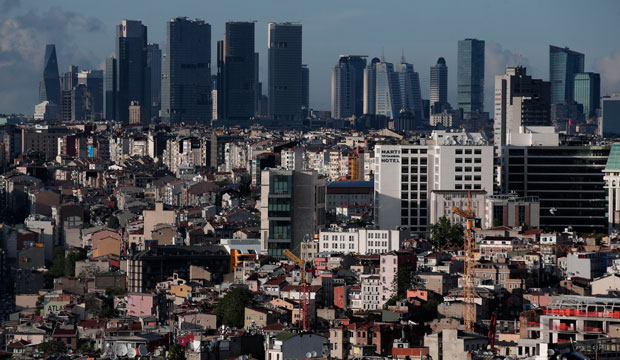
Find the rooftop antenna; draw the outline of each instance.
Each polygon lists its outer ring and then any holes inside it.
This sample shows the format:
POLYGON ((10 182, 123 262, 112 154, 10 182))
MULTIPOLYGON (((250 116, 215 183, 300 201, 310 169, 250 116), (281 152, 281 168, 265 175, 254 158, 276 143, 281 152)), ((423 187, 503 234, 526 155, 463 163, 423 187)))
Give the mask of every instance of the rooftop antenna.
POLYGON ((384 47, 382 47, 382 49, 381 62, 385 62, 385 60, 384 47))
POLYGON ((406 62, 405 56, 404 53, 404 48, 402 48, 401 57, 401 64, 405 64, 406 62))

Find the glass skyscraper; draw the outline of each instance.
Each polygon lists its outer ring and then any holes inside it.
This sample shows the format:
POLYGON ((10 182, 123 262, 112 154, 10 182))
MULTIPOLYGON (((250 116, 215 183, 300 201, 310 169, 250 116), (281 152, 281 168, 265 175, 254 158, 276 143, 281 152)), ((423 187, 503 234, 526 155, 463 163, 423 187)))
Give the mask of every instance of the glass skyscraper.
POLYGON ((108 120, 114 120, 116 116, 117 112, 116 110, 117 106, 116 101, 117 103, 117 62, 115 57, 108 57, 105 61, 105 77, 104 81, 105 103, 105 118, 108 120))
POLYGON ((43 74, 39 89, 39 103, 46 101, 60 106, 60 80, 55 45, 53 44, 46 44, 43 68, 43 74))
POLYGON ((583 112, 586 119, 596 116, 596 110, 600 108, 600 75, 596 73, 587 72, 589 73, 579 73, 574 76, 574 83, 573 94, 575 102, 583 106, 583 112))
POLYGON ((549 70, 551 86, 551 103, 553 104, 565 102, 566 103, 574 101, 573 95, 574 87, 573 81, 576 74, 584 72, 584 54, 569 50, 568 48, 562 48, 551 45, 549 49, 549 70))
POLYGON ((332 117, 337 119, 348 118, 354 115, 358 117, 362 115, 364 103, 363 99, 364 81, 364 70, 366 67, 366 56, 350 55, 341 55, 337 65, 333 67, 332 78, 332 117))
POLYGON ((167 23, 167 38, 166 55, 163 62, 162 93, 162 121, 173 124, 182 122, 191 123, 208 123, 211 119, 211 25, 200 20, 189 20, 185 18, 174 18, 167 23))
POLYGON ((483 112, 484 92, 485 47, 485 40, 469 39, 458 41, 458 48, 457 87, 457 94, 458 108, 462 109, 464 113, 479 112, 483 112))
POLYGON ((150 78, 151 110, 151 115, 152 119, 156 119, 161 108, 161 89, 162 67, 162 52, 157 43, 149 43, 147 46, 147 67, 149 71, 150 78))
POLYGON ((268 23, 268 86, 269 116, 274 123, 287 124, 300 121, 302 94, 302 76, 301 72, 302 58, 302 25, 295 23, 268 23))
POLYGON ((255 114, 255 105, 257 88, 255 58, 255 24, 251 22, 227 22, 224 40, 218 42, 218 79, 217 100, 218 120, 246 121, 251 119, 255 114))
POLYGON ((150 77, 147 68, 147 27, 142 24, 140 20, 123 20, 121 24, 117 26, 116 45, 116 55, 117 67, 116 74, 117 78, 116 105, 116 115, 115 120, 128 123, 129 119, 129 107, 132 102, 138 102, 144 109, 145 118, 150 119, 150 77))
POLYGON ((433 112, 437 113, 441 112, 441 107, 448 102, 447 94, 448 82, 448 69, 444 58, 440 57, 437 61, 436 65, 432 66, 430 70, 430 106, 433 112))

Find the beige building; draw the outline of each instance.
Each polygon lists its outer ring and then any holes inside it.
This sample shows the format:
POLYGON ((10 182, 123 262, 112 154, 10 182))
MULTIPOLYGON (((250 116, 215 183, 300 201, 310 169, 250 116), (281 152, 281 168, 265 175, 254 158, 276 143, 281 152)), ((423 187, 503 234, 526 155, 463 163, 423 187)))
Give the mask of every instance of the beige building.
POLYGON ((591 295, 609 295, 610 292, 616 292, 620 290, 620 276, 616 274, 607 274, 590 282, 591 286, 591 295))
POLYGON ((152 240, 152 233, 156 225, 163 224, 176 225, 176 215, 174 210, 164 210, 163 203, 157 202, 155 205, 155 209, 147 210, 143 210, 144 226, 144 240, 152 240))
POLYGON ((487 338, 481 335, 454 329, 444 329, 439 332, 435 332, 424 336, 424 346, 428 347, 430 356, 433 359, 469 360, 469 352, 473 352, 479 350, 486 350, 487 344, 487 338))

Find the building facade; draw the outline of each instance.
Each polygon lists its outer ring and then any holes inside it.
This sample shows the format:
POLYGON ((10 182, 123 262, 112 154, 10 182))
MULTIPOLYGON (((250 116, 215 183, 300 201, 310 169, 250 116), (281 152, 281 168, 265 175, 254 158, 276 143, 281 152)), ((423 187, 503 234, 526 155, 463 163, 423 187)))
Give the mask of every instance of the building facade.
POLYGON ((574 101, 573 93, 574 87, 574 78, 577 73, 583 73, 585 58, 584 54, 572 51, 568 48, 562 48, 550 45, 549 50, 549 76, 551 84, 551 104, 564 102, 567 103, 574 101))
POLYGON ((300 121, 302 94, 302 25, 297 23, 268 23, 268 85, 269 117, 277 124, 289 124, 300 121))
POLYGON ((442 111, 442 107, 448 103, 448 97, 447 93, 448 85, 448 69, 444 58, 440 57, 435 65, 430 68, 430 103, 431 113, 439 113, 442 111))
POLYGON ((457 76, 457 94, 458 108, 462 109, 464 113, 479 112, 483 112, 484 92, 485 47, 485 40, 469 39, 458 41, 458 61, 457 76))
POLYGON ((166 55, 163 61, 162 92, 162 121, 172 124, 181 123, 208 123, 211 119, 211 26, 201 20, 189 20, 185 18, 173 18, 167 24, 167 38, 166 55))
POLYGON ((364 71, 367 65, 366 56, 350 55, 341 55, 337 65, 333 67, 332 78, 332 96, 331 101, 332 107, 331 109, 333 118, 338 119, 348 118, 352 116, 360 117, 364 111, 364 101, 363 97, 364 89, 364 71))

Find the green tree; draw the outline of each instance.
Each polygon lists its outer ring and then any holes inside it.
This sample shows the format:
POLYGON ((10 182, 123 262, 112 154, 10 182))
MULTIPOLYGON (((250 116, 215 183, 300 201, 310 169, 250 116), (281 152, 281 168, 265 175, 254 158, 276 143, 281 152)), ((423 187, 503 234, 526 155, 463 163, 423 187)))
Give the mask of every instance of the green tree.
POLYGON ((107 222, 107 226, 112 229, 119 229, 120 227, 120 223, 118 217, 114 216, 116 215, 112 215, 108 217, 107 222))
POLYGON ((251 303, 253 296, 252 292, 244 288, 234 288, 227 293, 219 302, 216 309, 217 318, 219 323, 228 326, 238 328, 243 328, 245 307, 251 303))
POLYGON ((116 312, 113 307, 108 306, 104 306, 106 307, 103 307, 99 314, 99 318, 106 318, 108 319, 113 318, 116 316, 116 312))
POLYGON ((436 223, 429 226, 431 241, 434 247, 439 249, 446 245, 457 246, 463 246, 464 228, 462 224, 457 224, 451 225, 449 220, 443 215, 436 223))
POLYGON ((64 276, 75 276, 75 265, 76 261, 82 260, 87 258, 86 254, 85 252, 80 250, 81 251, 70 252, 72 253, 68 254, 64 260, 64 276))
POLYGON ((65 248, 62 246, 58 246, 54 248, 53 253, 52 264, 50 268, 49 273, 54 277, 60 277, 64 275, 65 267, 65 248))
POLYGON ((45 342, 39 345, 39 350, 47 354, 52 355, 56 355, 63 354, 67 352, 67 348, 65 344, 61 341, 57 340, 53 340, 51 341, 45 342))
POLYGON ((185 360, 185 354, 180 346, 176 345, 171 345, 169 348, 167 358, 170 360, 185 360))
POLYGON ((83 354, 92 354, 97 352, 97 351, 92 345, 88 343, 85 343, 80 346, 79 351, 83 354))
POLYGON ((37 315, 41 315, 41 311, 43 310, 43 306, 44 300, 45 299, 44 295, 40 295, 37 299, 36 304, 35 314, 37 315))

